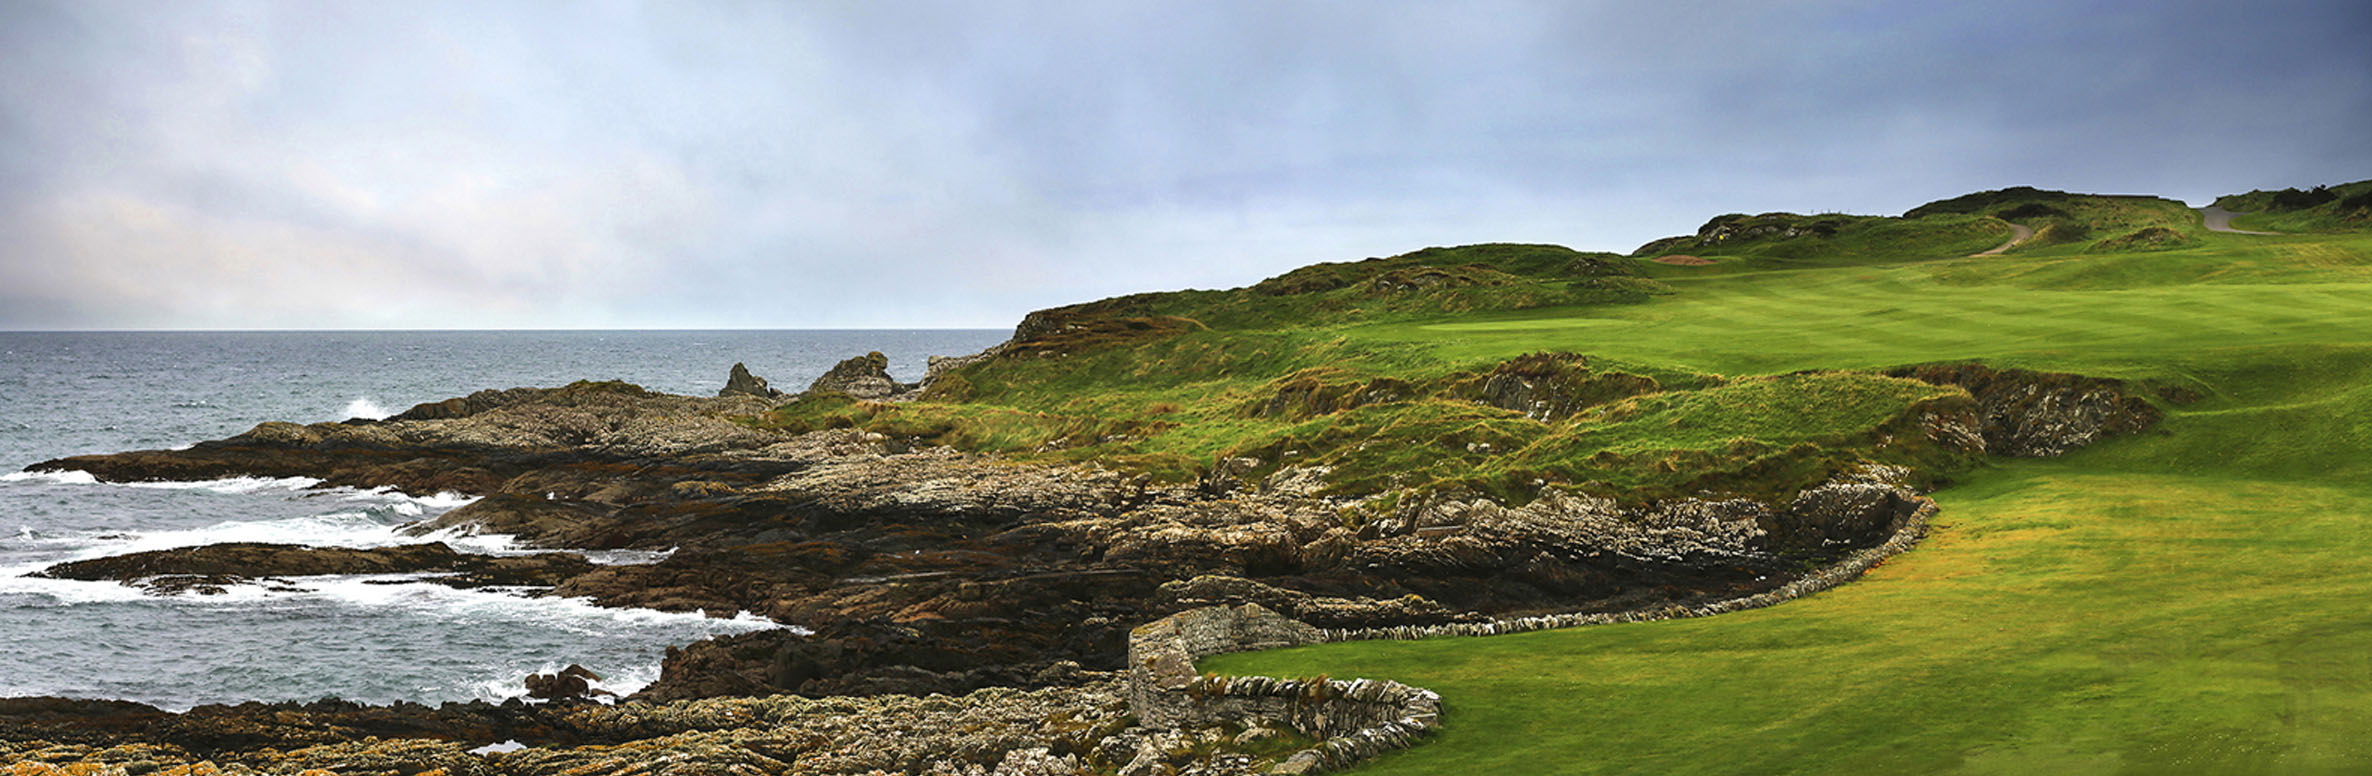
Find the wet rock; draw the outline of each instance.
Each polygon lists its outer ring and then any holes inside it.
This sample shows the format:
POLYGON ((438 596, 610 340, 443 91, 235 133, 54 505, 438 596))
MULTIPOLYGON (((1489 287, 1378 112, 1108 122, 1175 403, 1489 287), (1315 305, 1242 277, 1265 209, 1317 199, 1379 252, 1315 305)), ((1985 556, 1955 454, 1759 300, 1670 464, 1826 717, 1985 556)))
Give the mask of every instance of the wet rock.
POLYGON ((525 678, 524 683, 529 697, 546 701, 573 701, 615 695, 605 690, 596 688, 591 684, 603 678, 580 665, 572 664, 558 672, 534 674, 525 678))
POLYGON ((424 580, 464 588, 488 586, 551 586, 594 568, 583 556, 571 553, 547 553, 524 556, 495 556, 458 553, 442 542, 367 549, 314 547, 263 543, 228 543, 142 552, 54 565, 34 575, 58 579, 109 580, 140 584, 154 592, 167 594, 187 591, 221 593, 224 586, 268 578, 322 575, 451 573, 424 580))

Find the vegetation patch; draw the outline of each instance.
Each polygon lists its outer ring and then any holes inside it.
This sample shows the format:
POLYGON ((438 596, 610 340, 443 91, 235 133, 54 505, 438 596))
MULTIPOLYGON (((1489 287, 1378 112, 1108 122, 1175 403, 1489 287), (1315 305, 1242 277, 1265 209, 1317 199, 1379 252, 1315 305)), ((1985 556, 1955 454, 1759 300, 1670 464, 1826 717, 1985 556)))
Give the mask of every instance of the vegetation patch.
MULTIPOLYGON (((1726 214, 1707 221, 1695 234, 1661 239, 1645 244, 1631 254, 1636 257, 1666 257, 1678 253, 1709 264, 1703 257, 1736 257, 1754 260, 1745 263, 1764 266, 1801 266, 1809 264, 1927 259, 1965 255, 1997 245, 2006 234, 2006 227, 1991 219, 1952 215, 1916 219, 1836 214, 1802 215, 1790 213, 1767 213, 1758 215, 1726 214)), ((1701 266, 1693 262, 1661 262, 1701 266)))
POLYGON ((2286 232, 2345 232, 2372 229, 2372 180, 2306 189, 2257 190, 2237 195, 2228 195, 2215 201, 2218 206, 2244 215, 2234 220, 2237 228, 2286 232))
POLYGON ((1982 216, 2018 223, 2037 229, 2037 235, 2009 252, 2055 255, 2083 252, 2154 250, 2185 244, 2204 228, 2186 204, 2158 197, 2079 194, 2026 187, 2014 187, 1975 193, 1925 204, 1907 211, 1905 218, 1926 218, 1952 214, 1982 216), (2144 237, 2124 239, 2147 232, 2144 237), (2105 240, 2098 239, 2103 235, 2115 235, 2105 240))
POLYGON ((2140 229, 2126 234, 2100 241, 2092 246, 2092 252, 2149 251, 2170 249, 2195 244, 2197 241, 2182 233, 2169 228, 2153 226, 2140 229))

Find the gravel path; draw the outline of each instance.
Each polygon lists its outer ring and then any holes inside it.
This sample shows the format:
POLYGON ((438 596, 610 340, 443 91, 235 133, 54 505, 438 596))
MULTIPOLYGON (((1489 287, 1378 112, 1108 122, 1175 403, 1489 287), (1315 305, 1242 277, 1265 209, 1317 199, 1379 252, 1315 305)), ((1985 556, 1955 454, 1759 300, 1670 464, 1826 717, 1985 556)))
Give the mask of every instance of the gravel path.
POLYGON ((2023 225, 2005 222, 2010 226, 2013 231, 2011 238, 2004 243, 1991 249, 1974 254, 1972 256, 1987 256, 2000 255, 2018 244, 2031 238, 2035 235, 2035 230, 2023 225))
POLYGON ((2274 235, 2280 233, 2236 229, 2230 226, 2231 219, 2239 214, 2214 205, 2196 209, 2202 214, 2205 226, 2210 232, 2256 235, 2274 235))

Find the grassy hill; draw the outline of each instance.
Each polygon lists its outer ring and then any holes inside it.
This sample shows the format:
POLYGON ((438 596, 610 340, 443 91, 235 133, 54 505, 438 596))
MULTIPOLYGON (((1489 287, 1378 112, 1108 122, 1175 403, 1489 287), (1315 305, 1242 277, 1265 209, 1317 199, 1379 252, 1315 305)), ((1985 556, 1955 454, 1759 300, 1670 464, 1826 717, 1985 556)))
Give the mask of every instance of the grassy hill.
POLYGON ((1695 235, 1654 242, 1628 257, 1525 245, 1468 246, 1302 268, 1240 289, 1135 295, 1032 314, 1002 354, 943 376, 922 401, 894 404, 811 396, 751 422, 789 428, 859 426, 943 444, 1051 460, 1091 460, 1181 482, 1226 469, 1252 479, 1288 466, 1326 465, 1328 491, 1382 505, 1408 494, 1461 490, 1518 502, 1553 484, 1637 502, 1683 494, 1780 495, 1863 461, 1910 464, 1938 486, 1939 526, 1923 545, 1837 591, 1773 608, 1706 618, 1470 639, 1353 643, 1211 659, 1205 669, 1230 673, 1385 677, 1440 690, 1449 710, 1440 739, 1363 768, 1375 773, 2359 772, 2372 766, 2372 517, 2372 250, 2372 233, 2259 236, 2208 233, 2180 202, 2015 188, 1944 200, 1895 216, 1719 216, 1695 235), (1923 446, 1904 425, 1925 410, 1961 406, 1965 392, 1884 376, 1891 366, 1962 361, 2108 377, 2204 399, 2171 405, 2158 429, 2050 461, 1979 460, 1923 446), (1553 407, 1508 407, 1489 386, 1510 373, 1568 386, 1553 407), (2011 222, 2039 233, 2004 256, 1970 256, 2007 239, 2011 222), (1654 261, 1680 253, 1711 263, 1654 261))
MULTIPOLYGON (((1957 359, 2183 384, 2208 398, 2176 407, 2155 433, 2103 444, 2058 461, 1988 461, 1937 493, 1940 526, 1923 545, 1837 591, 1770 609, 1703 619, 1586 628, 1491 638, 1343 644, 1211 659, 1203 668, 1226 673, 1387 677, 1442 691, 1449 721, 1439 740, 1362 768, 1365 773, 2319 773, 2372 769, 2372 617, 2362 605, 2372 586, 2372 340, 2372 235, 2269 237, 2190 233, 2192 244, 2156 253, 2089 253, 2070 244, 1998 257, 1662 278, 1675 292, 1635 306, 1370 325, 1345 333, 1352 340, 1393 344, 1456 360, 1537 348, 1573 348, 1647 367, 1749 376, 1957 359)), ((2031 195, 1948 200, 1951 208, 1993 213, 2037 202, 2031 195)))
POLYGON ((2217 199, 2215 205, 2244 215, 2235 219, 2235 228, 2265 231, 2290 232, 2340 232, 2372 229, 2372 180, 2327 186, 2317 186, 2310 189, 2254 190, 2245 194, 2229 195, 2217 199))
POLYGON ((2037 234, 2012 250, 2021 253, 2056 255, 2159 250, 2196 245, 2204 229, 2186 204, 2158 197, 2076 194, 2023 187, 2013 187, 1931 202, 1906 212, 1906 219, 1932 218, 1948 215, 1981 215, 2034 228, 2037 234))

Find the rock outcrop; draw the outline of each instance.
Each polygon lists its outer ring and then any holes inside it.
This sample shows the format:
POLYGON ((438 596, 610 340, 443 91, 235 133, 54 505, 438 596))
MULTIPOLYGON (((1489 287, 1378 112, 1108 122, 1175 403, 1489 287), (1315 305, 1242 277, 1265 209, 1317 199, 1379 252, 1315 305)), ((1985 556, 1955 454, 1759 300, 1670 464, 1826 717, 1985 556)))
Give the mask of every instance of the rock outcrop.
POLYGON ((864 355, 843 360, 811 383, 808 390, 812 392, 840 392, 859 399, 872 400, 888 400, 905 396, 915 391, 918 385, 897 382, 887 371, 888 358, 875 350, 864 355))
POLYGON ((545 701, 589 700, 596 697, 613 696, 615 694, 595 687, 591 683, 600 681, 602 677, 580 665, 572 664, 556 672, 529 675, 522 681, 529 698, 545 701))
POLYGON ((751 374, 744 363, 736 362, 731 368, 726 384, 718 393, 719 398, 738 394, 767 399, 781 398, 784 394, 780 391, 769 387, 765 379, 751 374))
POLYGON ((2134 433, 2157 422, 2163 413, 2123 382, 2111 379, 1995 368, 1973 363, 1923 366, 1893 370, 1888 374, 1940 385, 1953 385, 1967 390, 1979 405, 1980 433, 1987 453, 2017 457, 2054 457, 2109 436, 2134 433))

